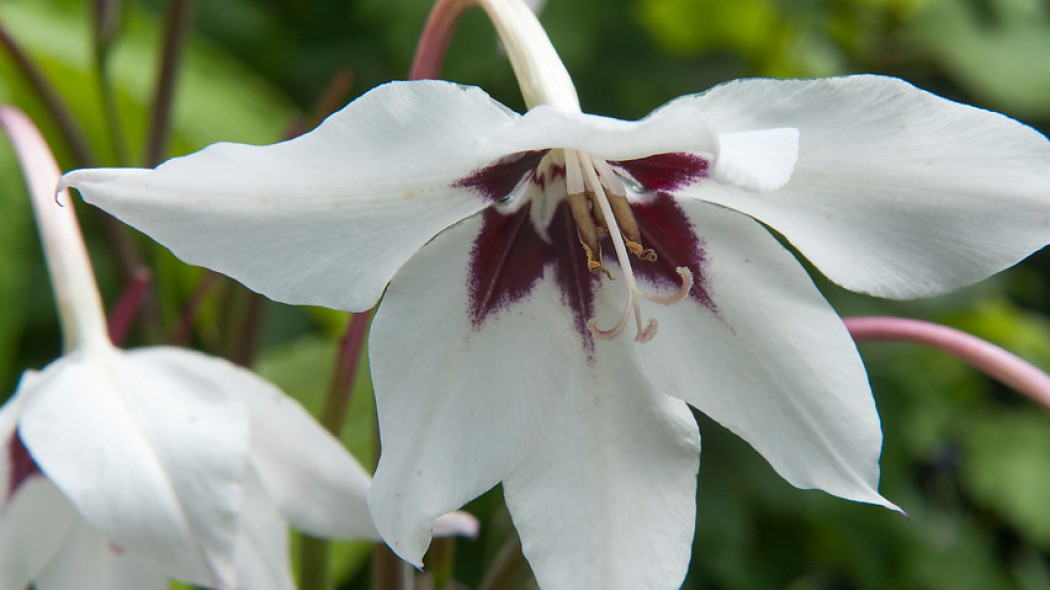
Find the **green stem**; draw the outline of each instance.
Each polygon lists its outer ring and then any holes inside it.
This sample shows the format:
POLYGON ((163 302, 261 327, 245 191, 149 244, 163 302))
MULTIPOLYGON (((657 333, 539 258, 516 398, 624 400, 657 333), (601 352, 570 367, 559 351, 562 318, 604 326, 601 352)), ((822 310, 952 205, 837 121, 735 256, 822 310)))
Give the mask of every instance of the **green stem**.
POLYGON ((520 537, 512 533, 500 550, 493 563, 480 584, 478 590, 510 590, 518 588, 528 580, 531 574, 531 570, 521 551, 520 537))
POLYGON ((145 165, 151 168, 162 161, 170 132, 170 122, 177 74, 192 21, 194 5, 193 0, 171 0, 167 6, 161 63, 156 86, 145 159, 145 165))
MULTIPOLYGON (((320 418, 320 422, 336 439, 340 436, 348 409, 370 321, 371 312, 352 314, 347 328, 340 341, 327 394, 320 418)), ((330 548, 328 541, 301 535, 300 556, 300 590, 329 590, 331 582, 328 577, 330 548)))
POLYGON ((4 48, 41 102, 55 124, 64 142, 70 151, 77 166, 88 167, 96 165, 97 160, 89 144, 83 131, 76 121, 66 103, 21 47, 0 23, 0 45, 4 48))

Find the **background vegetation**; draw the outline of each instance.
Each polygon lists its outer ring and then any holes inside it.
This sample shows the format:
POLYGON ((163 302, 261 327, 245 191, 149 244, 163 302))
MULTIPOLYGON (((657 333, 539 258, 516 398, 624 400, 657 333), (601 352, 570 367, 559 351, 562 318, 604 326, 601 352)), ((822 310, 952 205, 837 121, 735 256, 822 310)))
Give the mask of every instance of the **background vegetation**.
MULTIPOLYGON (((747 445, 698 414, 704 439, 694 557, 685 589, 1049 589, 1050 578, 1050 414, 945 355, 910 345, 882 343, 861 346, 885 428, 882 493, 908 511, 910 518, 786 485, 747 445)), ((1034 0, 550 0, 541 17, 576 81, 585 110, 636 119, 669 99, 741 76, 807 77, 867 72, 898 76, 950 98, 1006 113, 1045 132, 1050 131, 1050 1, 1034 0)), ((167 158, 219 140, 268 143, 305 128, 371 87, 405 76, 430 0, 224 0, 196 3, 177 85, 167 158)), ((111 45, 103 47, 105 71, 119 116, 118 132, 106 114, 92 29, 93 3, 78 0, 0 0, 0 23, 67 103, 87 142, 77 153, 8 50, 0 51, 0 100, 22 107, 43 127, 66 170, 88 164, 142 164, 146 146, 167 7, 165 0, 125 0, 111 45)), ((319 412, 347 315, 325 310, 282 306, 254 296, 237 285, 181 263, 140 235, 128 235, 152 273, 153 295, 128 344, 141 345, 182 338, 198 348, 251 365, 319 412), (189 327, 180 323, 195 304, 200 310, 189 327)), ((989 281, 947 297, 897 304, 845 292, 817 277, 823 290, 841 314, 892 314, 943 322, 991 340, 1044 367, 1050 367, 1050 258, 1045 251, 989 281)), ((55 313, 19 170, 5 142, 0 142, 0 395, 13 391, 22 369, 41 367, 61 352, 55 313)), ((438 549, 456 559, 437 559, 437 584, 476 588, 501 551, 513 553, 513 531, 497 489, 468 506, 484 522, 480 539, 443 544, 438 549)), ((513 108, 522 108, 512 75, 481 12, 465 18, 449 53, 445 78, 480 86, 513 108)), ((103 217, 79 205, 106 302, 113 304, 129 280, 129 265, 119 263, 103 217)), ((374 417, 366 363, 362 363, 342 438, 366 466, 374 463, 374 417)), ((364 543, 339 543, 330 566, 341 588, 366 588, 375 570, 364 543)))

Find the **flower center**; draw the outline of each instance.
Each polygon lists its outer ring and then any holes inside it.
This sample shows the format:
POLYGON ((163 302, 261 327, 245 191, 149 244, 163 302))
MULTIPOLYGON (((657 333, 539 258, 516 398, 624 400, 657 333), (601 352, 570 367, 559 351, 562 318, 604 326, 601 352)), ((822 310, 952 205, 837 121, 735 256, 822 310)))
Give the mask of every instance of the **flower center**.
POLYGON ((620 335, 633 315, 636 328, 635 341, 648 342, 656 333, 658 326, 654 317, 643 322, 640 304, 641 297, 667 306, 679 302, 688 295, 693 284, 693 273, 685 266, 675 268, 681 280, 679 289, 667 297, 644 293, 638 287, 631 261, 631 255, 644 262, 655 262, 658 256, 654 250, 643 245, 638 225, 628 201, 625 186, 606 161, 592 158, 586 153, 573 150, 564 150, 567 200, 577 229, 578 238, 586 256, 587 269, 592 273, 604 273, 611 281, 614 276, 603 266, 600 240, 601 236, 608 236, 623 274, 626 293, 626 303, 620 319, 611 329, 600 329, 593 318, 588 323, 588 327, 597 338, 610 339, 620 335))

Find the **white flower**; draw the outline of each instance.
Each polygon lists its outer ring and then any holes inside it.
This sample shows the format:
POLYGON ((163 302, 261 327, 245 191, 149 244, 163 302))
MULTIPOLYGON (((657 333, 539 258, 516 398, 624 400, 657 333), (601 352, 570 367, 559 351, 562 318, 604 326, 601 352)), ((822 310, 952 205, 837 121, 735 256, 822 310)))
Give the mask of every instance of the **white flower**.
POLYGON ((688 405, 701 410, 750 442, 788 482, 854 500, 894 507, 877 493, 881 432, 865 372, 848 332, 799 264, 762 224, 775 229, 832 280, 852 290, 893 298, 929 296, 972 283, 1015 263, 1050 238, 1050 145, 1042 135, 1006 117, 944 100, 894 78, 863 76, 804 81, 742 80, 674 100, 637 123, 580 114, 566 73, 527 8, 494 0, 486 3, 507 12, 499 27, 532 110, 520 117, 477 89, 436 81, 393 83, 373 89, 304 137, 270 146, 219 144, 154 169, 82 169, 64 177, 83 197, 150 235, 187 262, 209 266, 276 300, 361 311, 383 296, 369 346, 384 449, 369 501, 380 533, 403 558, 419 564, 435 518, 501 482, 525 551, 543 588, 671 588, 680 584, 689 561, 700 438, 688 405))
MULTIPOLYGON (((95 588, 138 590, 167 587, 168 576, 207 587, 258 590, 293 589, 288 563, 287 523, 314 536, 379 539, 365 503, 370 481, 361 466, 292 399, 249 371, 196 352, 167 347, 122 351, 109 343, 97 291, 72 209, 56 205, 52 194, 59 172, 43 140, 21 112, 0 106, 0 124, 11 133, 27 176, 63 323, 67 352, 40 372, 26 372, 14 396, 0 410, 0 588, 23 588, 32 581, 41 590, 95 588)), ((437 525, 444 532, 470 532, 475 525, 469 518, 450 516, 437 525)))

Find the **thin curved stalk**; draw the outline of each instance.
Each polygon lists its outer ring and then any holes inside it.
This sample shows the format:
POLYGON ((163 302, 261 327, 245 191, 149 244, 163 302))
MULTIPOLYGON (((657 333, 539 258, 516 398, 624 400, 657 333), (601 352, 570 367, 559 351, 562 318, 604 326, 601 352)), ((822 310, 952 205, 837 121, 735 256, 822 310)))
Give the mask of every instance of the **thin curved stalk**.
POLYGON ((894 340, 918 343, 944 351, 971 365, 993 378, 1023 394, 1050 410, 1050 376, 1040 369, 1002 348, 967 333, 949 327, 918 320, 892 317, 855 317, 843 319, 854 341, 894 340))

